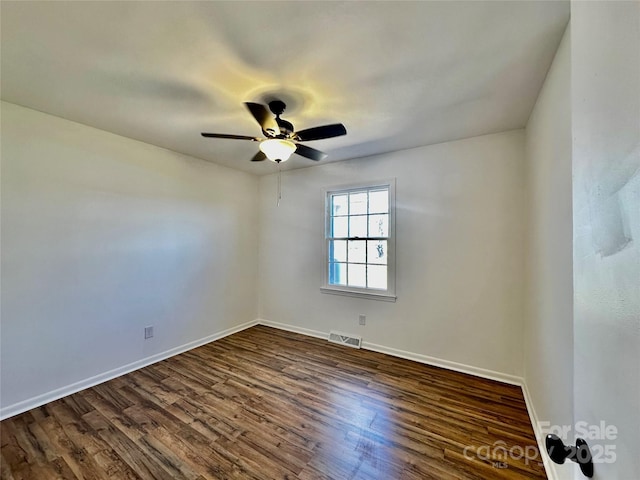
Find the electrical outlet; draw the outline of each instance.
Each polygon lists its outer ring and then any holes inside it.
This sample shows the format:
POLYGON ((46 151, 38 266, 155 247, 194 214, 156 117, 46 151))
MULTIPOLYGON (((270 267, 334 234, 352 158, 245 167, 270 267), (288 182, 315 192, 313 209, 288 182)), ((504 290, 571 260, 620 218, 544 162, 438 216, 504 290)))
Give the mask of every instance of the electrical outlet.
POLYGON ((153 337, 154 335, 154 327, 152 326, 148 326, 144 328, 144 337, 145 339, 149 339, 153 337))
POLYGON ((366 325, 366 316, 364 315, 359 315, 359 325, 366 325))

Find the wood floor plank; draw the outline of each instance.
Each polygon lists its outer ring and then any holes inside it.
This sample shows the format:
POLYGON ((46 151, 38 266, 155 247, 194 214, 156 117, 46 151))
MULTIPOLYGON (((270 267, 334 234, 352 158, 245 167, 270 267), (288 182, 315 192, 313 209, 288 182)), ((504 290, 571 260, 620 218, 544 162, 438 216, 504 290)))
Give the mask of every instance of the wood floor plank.
POLYGON ((514 448, 537 453, 536 443, 520 388, 369 351, 351 349, 321 340, 259 325, 3 421, 1 425, 0 480, 96 479, 123 480, 244 480, 296 479, 301 480, 457 480, 546 478, 540 458, 504 457, 501 452, 514 448))
POLYGON ((69 436, 69 428, 65 429, 55 418, 50 417, 41 423, 43 429, 49 438, 54 450, 54 454, 59 454, 59 456, 73 473, 78 478, 89 480, 108 480, 108 475, 99 467, 81 444, 76 444, 69 436))

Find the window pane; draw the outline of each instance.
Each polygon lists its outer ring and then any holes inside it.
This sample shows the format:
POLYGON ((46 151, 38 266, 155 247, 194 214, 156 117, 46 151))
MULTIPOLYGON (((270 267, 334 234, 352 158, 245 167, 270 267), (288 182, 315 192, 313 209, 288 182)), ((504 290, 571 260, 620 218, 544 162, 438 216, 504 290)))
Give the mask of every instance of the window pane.
POLYGON ((347 275, 347 263, 329 263, 329 284, 336 285, 346 285, 347 275))
POLYGON ((389 198, 388 190, 384 190, 374 191, 369 192, 369 213, 388 213, 389 206, 388 203, 389 198))
POLYGON ((346 238, 348 235, 348 217, 332 217, 331 219, 332 225, 331 237, 343 238, 346 238))
POLYGON ((347 240, 335 240, 333 241, 329 241, 329 262, 347 262, 347 240))
POLYGON ((349 236, 352 237, 359 237, 363 238, 367 237, 367 215, 361 216, 349 216, 350 227, 349 236))
POLYGON ((349 213, 350 215, 363 214, 367 213, 367 192, 363 192, 359 193, 349 194, 350 209, 349 213))
POLYGON ((389 196, 392 187, 376 185, 369 187, 360 186, 329 193, 327 197, 327 236, 326 253, 327 283, 339 289, 343 287, 351 287, 355 290, 382 292, 389 292, 388 276, 393 274, 394 266, 389 263, 394 253, 389 251, 393 244, 391 228, 390 224, 394 199, 389 196))
POLYGON ((369 237, 388 237, 389 233, 388 222, 388 217, 387 213, 382 215, 369 215, 369 237))
POLYGON ((367 265, 367 275, 368 287, 370 288, 386 290, 387 288, 387 265, 367 265))
POLYGON ((331 215, 335 216, 344 215, 348 215, 348 195, 332 195, 332 204, 331 215))
POLYGON ((366 241, 362 240, 349 240, 348 243, 348 263, 366 263, 366 241))
POLYGON ((366 287, 366 266, 357 264, 348 264, 348 286, 359 287, 366 287))
POLYGON ((367 259, 368 263, 377 264, 387 264, 387 240, 377 240, 371 241, 367 241, 367 259))

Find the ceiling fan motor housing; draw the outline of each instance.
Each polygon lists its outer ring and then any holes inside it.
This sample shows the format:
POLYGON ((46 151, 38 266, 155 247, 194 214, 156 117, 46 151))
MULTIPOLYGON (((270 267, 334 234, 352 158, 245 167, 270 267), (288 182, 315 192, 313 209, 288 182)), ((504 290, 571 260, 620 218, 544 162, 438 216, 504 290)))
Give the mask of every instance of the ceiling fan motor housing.
POLYGON ((283 101, 279 100, 273 100, 269 102, 269 108, 274 115, 278 116, 282 114, 285 110, 286 109, 286 105, 283 101))

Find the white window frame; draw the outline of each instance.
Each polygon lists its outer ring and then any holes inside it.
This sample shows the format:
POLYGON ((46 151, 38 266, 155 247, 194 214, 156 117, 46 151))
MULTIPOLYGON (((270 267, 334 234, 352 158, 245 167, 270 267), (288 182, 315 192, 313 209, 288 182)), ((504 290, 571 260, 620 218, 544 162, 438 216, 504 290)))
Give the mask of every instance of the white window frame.
POLYGON ((325 201, 324 242, 324 260, 323 264, 324 276, 324 282, 320 289, 322 293, 341 295, 392 302, 396 302, 396 244, 395 209, 396 205, 395 196, 395 178, 390 179, 337 186, 324 189, 325 201), (389 235, 387 239, 387 290, 381 290, 362 287, 354 287, 329 284, 329 251, 328 247, 331 215, 331 195, 373 189, 379 187, 387 187, 389 194, 389 235))

